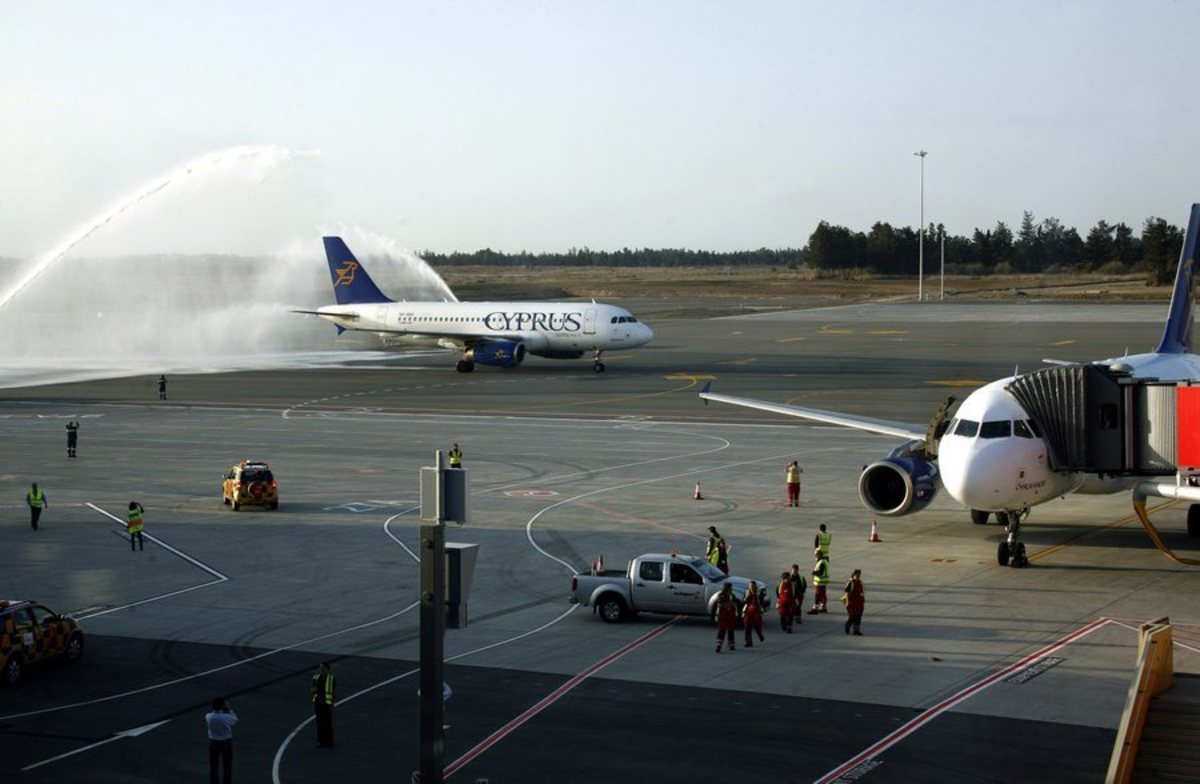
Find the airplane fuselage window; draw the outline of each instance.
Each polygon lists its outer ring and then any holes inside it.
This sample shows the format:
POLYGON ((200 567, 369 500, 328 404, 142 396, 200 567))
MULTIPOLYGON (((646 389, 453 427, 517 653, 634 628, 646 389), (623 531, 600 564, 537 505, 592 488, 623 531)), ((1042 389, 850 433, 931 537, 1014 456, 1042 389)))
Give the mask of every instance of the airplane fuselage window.
POLYGON ((955 435, 967 437, 975 437, 979 429, 979 422, 963 419, 958 421, 958 424, 954 431, 955 435))
POLYGON ((979 433, 980 437, 985 439, 1004 438, 1011 436, 1012 432, 1011 421, 1006 420, 1000 421, 989 421, 983 423, 979 433))

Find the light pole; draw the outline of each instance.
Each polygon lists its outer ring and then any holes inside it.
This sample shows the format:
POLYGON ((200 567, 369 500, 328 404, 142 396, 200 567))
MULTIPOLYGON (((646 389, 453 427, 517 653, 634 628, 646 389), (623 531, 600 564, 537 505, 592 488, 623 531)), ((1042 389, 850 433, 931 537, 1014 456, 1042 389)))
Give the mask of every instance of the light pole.
POLYGON ((920 158, 920 220, 919 259, 919 268, 918 301, 923 300, 923 245, 925 221, 924 220, 924 161, 927 151, 922 150, 912 153, 920 158))

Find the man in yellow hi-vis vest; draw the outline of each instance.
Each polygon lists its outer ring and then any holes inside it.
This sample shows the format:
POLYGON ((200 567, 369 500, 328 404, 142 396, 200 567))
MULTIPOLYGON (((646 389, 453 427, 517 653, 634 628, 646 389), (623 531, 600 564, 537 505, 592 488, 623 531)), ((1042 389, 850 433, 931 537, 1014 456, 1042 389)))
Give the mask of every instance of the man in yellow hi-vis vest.
POLYGON ((38 524, 42 509, 48 507, 48 500, 45 495, 38 487, 37 483, 32 483, 31 489, 26 496, 26 502, 31 510, 31 526, 34 531, 38 530, 38 524))
POLYGON ((815 564, 812 571, 812 582, 814 586, 814 604, 807 614, 827 613, 827 586, 830 582, 829 569, 829 561, 819 548, 814 550, 815 564))
POLYGON ((830 547, 832 538, 832 534, 827 530, 826 525, 822 523, 819 527, 819 530, 814 539, 814 548, 820 550, 824 556, 828 559, 830 554, 830 547))
POLYGON ((318 745, 322 747, 330 747, 334 746, 332 711, 335 701, 335 679, 331 671, 331 662, 323 660, 317 673, 313 676, 310 691, 315 717, 318 745))
POLYGON ((449 468, 462 468, 462 451, 457 443, 454 443, 449 453, 449 468))
POLYGON ((144 524, 144 509, 137 501, 130 501, 128 507, 128 515, 127 530, 130 537, 131 551, 140 549, 144 551, 144 540, 143 536, 144 524), (135 541, 137 545, 135 548, 135 541))

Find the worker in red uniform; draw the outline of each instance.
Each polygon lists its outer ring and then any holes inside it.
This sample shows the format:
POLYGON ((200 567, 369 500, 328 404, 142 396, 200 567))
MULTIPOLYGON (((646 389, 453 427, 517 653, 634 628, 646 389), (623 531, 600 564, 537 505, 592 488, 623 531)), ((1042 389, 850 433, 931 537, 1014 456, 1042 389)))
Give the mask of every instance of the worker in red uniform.
POLYGON ((807 588, 807 582, 804 576, 800 572, 799 564, 793 564, 790 573, 788 577, 791 583, 794 606, 794 622, 801 625, 803 621, 804 607, 803 609, 804 598, 807 588))
POLYGON ((786 466, 786 482, 787 502, 789 507, 798 507, 799 503, 801 478, 803 473, 797 461, 793 460, 786 466))
POLYGON ((848 616, 845 625, 845 633, 861 636, 861 622, 865 607, 865 587, 861 581, 861 569, 854 569, 844 591, 842 599, 847 611, 848 616))
POLYGON ((721 652, 723 641, 727 639, 730 651, 735 650, 735 629, 737 617, 737 607, 731 583, 725 582, 722 587, 716 601, 716 615, 718 630, 716 649, 717 654, 721 652))
POLYGON ((792 585, 789 574, 785 571, 781 574, 781 578, 776 590, 777 598, 776 608, 780 616, 781 628, 785 633, 792 633, 793 627, 793 618, 795 614, 795 602, 792 585))
POLYGON ((752 632, 756 633, 760 643, 765 641, 762 629, 762 607, 760 606, 759 589, 756 581, 751 580, 744 597, 742 611, 745 639, 745 647, 749 648, 753 646, 752 632))

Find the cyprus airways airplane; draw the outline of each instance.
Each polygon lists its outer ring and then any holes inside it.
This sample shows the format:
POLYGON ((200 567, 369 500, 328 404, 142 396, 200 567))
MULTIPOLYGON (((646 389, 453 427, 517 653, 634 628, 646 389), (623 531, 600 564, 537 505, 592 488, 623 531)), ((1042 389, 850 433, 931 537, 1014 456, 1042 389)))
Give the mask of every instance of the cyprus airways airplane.
POLYGON ((385 296, 377 287, 340 237, 323 238, 337 304, 299 313, 317 315, 337 325, 338 329, 434 338, 443 347, 462 351, 456 370, 470 373, 477 364, 512 368, 522 362, 528 354, 555 359, 576 359, 591 350, 595 373, 603 372, 602 352, 609 349, 626 349, 646 345, 654 337, 651 329, 622 308, 606 304, 559 302, 397 302, 385 296))
MULTIPOLYGON (((907 439, 889 455, 866 466, 857 482, 862 503, 875 514, 897 516, 920 511, 934 498, 939 482, 956 501, 969 509, 973 523, 986 524, 991 513, 1007 527, 1008 537, 997 547, 1000 565, 1026 566, 1025 544, 1019 541, 1020 523, 1032 507, 1071 493, 1105 494, 1132 490, 1135 509, 1153 538, 1157 536, 1145 515, 1146 496, 1168 497, 1189 502, 1188 532, 1200 537, 1200 488, 1178 476, 1173 451, 1149 471, 1110 470, 1138 449, 1127 440, 1137 422, 1134 416, 1117 425, 1120 395, 1109 397, 1111 414, 1084 390, 1085 382, 1116 389, 1163 381, 1173 395, 1173 382, 1200 381, 1200 356, 1191 353, 1197 239, 1200 234, 1200 203, 1191 209, 1164 334, 1154 352, 1103 360, 1086 366, 1047 360, 1058 367, 994 381, 970 393, 947 425, 946 420, 953 398, 946 400, 926 427, 712 393, 707 384, 701 398, 907 439), (1089 438, 1105 445, 1080 460, 1068 456, 1089 438), (1111 468, 1088 471, 1086 465, 1103 465, 1111 468)), ((1156 542, 1175 561, 1196 563, 1176 557, 1156 542)))

